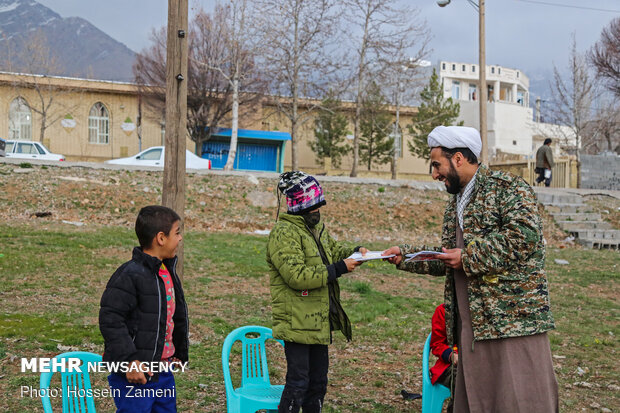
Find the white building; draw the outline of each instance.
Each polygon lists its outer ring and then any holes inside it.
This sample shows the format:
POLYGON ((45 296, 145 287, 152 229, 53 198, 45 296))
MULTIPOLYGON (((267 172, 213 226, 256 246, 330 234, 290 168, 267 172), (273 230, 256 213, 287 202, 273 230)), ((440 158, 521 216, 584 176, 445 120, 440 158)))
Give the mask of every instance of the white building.
MULTIPOLYGON (((494 65, 486 65, 486 77, 488 93, 487 112, 487 135, 490 158, 506 155, 517 155, 530 158, 541 144, 540 139, 541 134, 540 125, 533 121, 533 111, 530 107, 529 78, 520 70, 494 65)), ((464 125, 479 129, 479 92, 478 88, 479 72, 479 65, 468 63, 440 61, 438 73, 444 88, 444 98, 451 98, 460 104, 460 113, 458 121, 464 121, 464 125)), ((552 131, 554 128, 544 127, 544 131, 552 131)), ((551 145, 556 147, 556 154, 560 145, 551 145)))

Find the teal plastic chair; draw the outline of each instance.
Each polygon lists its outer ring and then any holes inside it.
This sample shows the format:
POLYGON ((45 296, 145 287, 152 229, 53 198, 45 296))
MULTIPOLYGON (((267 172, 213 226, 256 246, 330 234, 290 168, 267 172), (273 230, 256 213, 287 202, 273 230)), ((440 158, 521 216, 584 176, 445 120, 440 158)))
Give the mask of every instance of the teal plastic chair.
POLYGON ((222 363, 225 386, 228 413, 252 413, 262 409, 272 412, 276 412, 284 386, 280 385, 271 385, 269 377, 265 346, 266 340, 272 339, 284 345, 283 341, 273 339, 272 329, 261 326, 244 326, 234 330, 225 339, 222 350, 222 363), (234 389, 231 378, 229 361, 231 348, 236 341, 240 341, 242 345, 242 368, 241 387, 234 389), (249 337, 249 333, 254 333, 249 337))
POLYGON ((444 401, 451 395, 450 389, 438 383, 433 385, 431 382, 429 362, 430 347, 431 335, 429 334, 424 346, 423 355, 422 376, 423 380, 422 393, 422 413, 441 413, 444 401))
MULTIPOLYGON (((102 357, 97 354, 78 351, 65 353, 55 356, 54 359, 65 359, 76 358, 81 360, 80 367, 81 372, 73 371, 60 372, 61 376, 62 408, 62 413, 96 413, 93 396, 91 392, 91 384, 88 369, 88 363, 96 363, 102 361, 102 357)), ((52 409, 49 391, 51 380, 53 375, 59 368, 53 371, 41 373, 40 380, 41 397, 44 413, 53 413, 52 409)), ((53 367, 50 362, 50 369, 53 367)))

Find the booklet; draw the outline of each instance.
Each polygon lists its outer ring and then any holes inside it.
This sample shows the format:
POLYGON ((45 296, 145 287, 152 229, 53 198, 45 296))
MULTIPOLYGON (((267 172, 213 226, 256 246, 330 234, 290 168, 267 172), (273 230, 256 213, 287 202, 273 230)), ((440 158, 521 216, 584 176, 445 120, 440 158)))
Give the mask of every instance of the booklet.
POLYGON ((421 251, 411 254, 405 254, 406 259, 405 262, 428 261, 435 261, 439 260, 438 255, 444 255, 444 253, 433 251, 421 251))
POLYGON ((396 256, 394 255, 395 254, 382 256, 382 251, 368 251, 364 256, 359 252, 355 252, 347 258, 352 259, 354 259, 358 261, 367 261, 372 260, 383 259, 392 257, 396 256))

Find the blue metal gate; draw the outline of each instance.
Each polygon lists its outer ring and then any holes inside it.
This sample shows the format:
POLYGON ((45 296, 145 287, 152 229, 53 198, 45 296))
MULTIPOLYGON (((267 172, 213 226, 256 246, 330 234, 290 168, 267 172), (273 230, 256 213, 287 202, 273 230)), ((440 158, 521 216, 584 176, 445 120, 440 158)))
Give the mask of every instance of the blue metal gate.
MULTIPOLYGON (((239 170, 248 170, 269 171, 278 172, 278 149, 279 145, 255 144, 247 143, 238 143, 237 152, 235 160, 234 169, 239 170)), ((207 141, 203 145, 203 152, 202 157, 211 160, 213 169, 222 169, 226 163, 228 156, 230 146, 228 142, 207 141)))

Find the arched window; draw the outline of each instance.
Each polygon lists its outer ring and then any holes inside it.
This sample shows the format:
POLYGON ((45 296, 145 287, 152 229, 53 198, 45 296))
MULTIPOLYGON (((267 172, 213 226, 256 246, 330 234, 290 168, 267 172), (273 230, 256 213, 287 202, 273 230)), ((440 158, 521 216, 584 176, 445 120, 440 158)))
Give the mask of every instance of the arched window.
POLYGON ((9 139, 14 140, 32 140, 32 117, 30 108, 24 99, 20 97, 18 97, 11 102, 9 109, 9 139))
POLYGON ((89 143, 100 144, 109 144, 109 114, 107 108, 100 102, 96 102, 91 108, 88 119, 89 137, 89 143))

